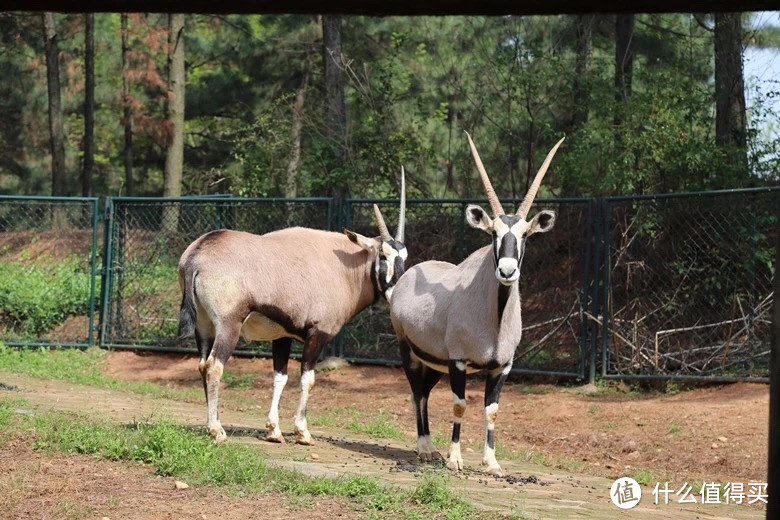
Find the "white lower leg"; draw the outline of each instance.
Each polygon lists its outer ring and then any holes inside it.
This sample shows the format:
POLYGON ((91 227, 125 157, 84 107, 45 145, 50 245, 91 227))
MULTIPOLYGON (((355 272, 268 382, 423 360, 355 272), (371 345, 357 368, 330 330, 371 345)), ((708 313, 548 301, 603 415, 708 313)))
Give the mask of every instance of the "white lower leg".
POLYGON ((267 427, 268 433, 265 439, 276 442, 284 442, 279 423, 279 404, 281 396, 288 380, 288 376, 279 372, 274 372, 273 389, 273 394, 271 406, 268 416, 267 427))
POLYGON ((315 379, 315 374, 313 370, 306 370, 301 377, 301 392, 299 405, 294 419, 295 431, 297 438, 297 442, 301 444, 312 444, 311 436, 308 430, 306 416, 307 403, 310 391, 314 385, 315 379))
POLYGON ((461 421, 466 409, 466 400, 460 398, 453 392, 453 435, 448 457, 447 466, 451 469, 459 471, 463 469, 463 463, 460 445, 460 433, 461 421))
POLYGON ((486 427, 486 432, 483 455, 482 464, 487 466, 486 471, 491 474, 504 475, 497 461, 495 455, 494 438, 495 424, 499 407, 497 402, 485 407, 486 427))
POLYGON ((224 369, 223 363, 210 356, 206 362, 208 421, 207 426, 209 434, 217 444, 223 442, 227 439, 226 434, 220 423, 218 416, 218 397, 220 380, 224 369))

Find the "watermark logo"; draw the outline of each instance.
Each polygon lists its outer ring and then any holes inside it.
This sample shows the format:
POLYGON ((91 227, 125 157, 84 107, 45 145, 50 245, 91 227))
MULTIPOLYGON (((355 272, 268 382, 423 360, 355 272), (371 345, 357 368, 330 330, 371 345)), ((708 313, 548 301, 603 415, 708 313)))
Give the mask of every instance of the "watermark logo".
POLYGON ((639 484, 633 478, 627 477, 621 477, 612 484, 610 491, 610 497, 613 503, 618 507, 622 509, 630 509, 634 507, 640 502, 642 493, 639 484))

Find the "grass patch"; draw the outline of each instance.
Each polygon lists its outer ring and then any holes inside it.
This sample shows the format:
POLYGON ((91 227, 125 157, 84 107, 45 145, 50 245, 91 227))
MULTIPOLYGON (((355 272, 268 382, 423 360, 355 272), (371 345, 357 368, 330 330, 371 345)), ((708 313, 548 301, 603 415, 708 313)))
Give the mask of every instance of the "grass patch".
POLYGON ((385 410, 381 409, 371 414, 358 411, 351 407, 351 419, 347 426, 349 430, 357 433, 361 433, 377 437, 397 439, 401 439, 406 437, 403 431, 399 429, 390 417, 390 414, 385 410))
MULTIPOLYGON (((0 400, 0 409, 7 422, 5 430, 30 441, 35 449, 92 455, 113 460, 139 461, 153 466, 159 475, 182 478, 193 484, 220 486, 237 493, 281 492, 293 497, 331 496, 345 498, 370 515, 391 512, 407 518, 424 519, 433 516, 448 518, 468 518, 475 515, 474 510, 451 490, 448 476, 425 474, 414 489, 408 490, 382 485, 376 479, 362 476, 344 476, 337 478, 309 477, 297 471, 267 465, 260 450, 253 446, 235 443, 216 446, 206 436, 164 421, 157 424, 141 423, 124 427, 80 415, 54 412, 20 415, 12 413, 9 403, 0 400)), ((303 507, 311 501, 304 499, 297 502, 303 507)))
POLYGON ((241 373, 225 371, 222 376, 222 381, 224 381, 227 388, 239 390, 247 390, 252 388, 254 380, 258 377, 253 373, 241 373))
POLYGON ((629 476, 635 480, 641 485, 649 485, 654 484, 659 481, 656 476, 652 471, 645 469, 640 468, 636 468, 629 476))
POLYGON ((27 375, 38 378, 62 380, 74 383, 159 397, 189 401, 201 401, 202 391, 194 389, 176 389, 149 382, 130 382, 117 380, 103 375, 102 369, 107 353, 96 348, 91 348, 86 350, 74 349, 24 348, 12 348, 0 344, 0 370, 27 375))
POLYGON ((670 434, 677 434, 681 432, 681 427, 675 423, 670 423, 667 427, 667 432, 670 434))
POLYGON ((357 433, 361 433, 376 437, 399 439, 406 438, 406 434, 398 428, 388 411, 381 409, 374 412, 362 412, 353 407, 346 408, 338 407, 310 414, 308 420, 312 426, 334 427, 345 425, 348 430, 357 433))

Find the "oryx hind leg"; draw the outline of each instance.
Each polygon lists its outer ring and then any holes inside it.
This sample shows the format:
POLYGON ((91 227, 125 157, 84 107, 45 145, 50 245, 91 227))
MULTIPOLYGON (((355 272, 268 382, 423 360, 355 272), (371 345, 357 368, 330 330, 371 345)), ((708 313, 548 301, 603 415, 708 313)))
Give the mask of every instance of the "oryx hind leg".
POLYGON ((309 395, 315 383, 315 374, 314 369, 317 361, 322 351, 330 340, 331 336, 316 329, 311 329, 308 333, 304 343, 304 347, 301 366, 301 388, 299 405, 294 418, 294 431, 296 435, 296 440, 297 444, 310 445, 313 443, 311 435, 308 429, 306 417, 307 406, 309 395))
POLYGON ((499 396, 504 383, 511 369, 512 364, 508 364, 488 373, 486 380, 485 397, 485 413, 486 429, 482 464, 487 466, 486 472, 495 475, 503 475, 503 472, 496 459, 495 454, 495 425, 497 418, 499 407, 499 396))
POLYGON ((278 443, 283 443, 284 441, 279 423, 279 404, 282 393, 286 385, 288 379, 287 370, 291 347, 292 338, 280 338, 272 341, 273 373, 273 395, 270 410, 268 415, 266 440, 278 443))
POLYGON ((219 386, 225 365, 235 349, 240 333, 241 323, 222 322, 216 328, 215 339, 211 351, 205 361, 206 385, 208 416, 207 428, 210 435, 218 445, 228 439, 219 419, 219 386))
POLYGON ((431 391, 441 378, 443 374, 423 364, 412 355, 408 340, 402 338, 399 342, 400 346, 403 367, 412 391, 412 401, 415 414, 418 438, 417 443, 417 451, 420 460, 429 461, 442 458, 431 439, 429 430, 428 407, 428 399, 431 391))

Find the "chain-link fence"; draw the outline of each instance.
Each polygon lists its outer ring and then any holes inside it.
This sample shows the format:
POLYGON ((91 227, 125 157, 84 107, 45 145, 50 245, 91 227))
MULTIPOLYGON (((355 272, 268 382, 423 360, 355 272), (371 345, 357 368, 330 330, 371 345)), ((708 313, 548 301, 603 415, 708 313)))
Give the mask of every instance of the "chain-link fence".
POLYGON ((606 326, 602 328, 602 374, 608 377, 635 378, 709 378, 743 380, 762 378, 768 373, 771 311, 773 299, 772 284, 777 226, 776 209, 780 203, 780 188, 660 196, 607 198, 603 207, 607 291, 602 291, 600 303, 606 326))
POLYGON ((95 317, 97 252, 98 248, 98 200, 94 198, 67 198, 0 196, 0 343, 18 346, 53 345, 84 347, 93 344, 96 325, 95 317))
MULTIPOLYGON (((587 335, 584 313, 589 303, 585 296, 587 292, 591 237, 592 200, 588 199, 538 199, 532 212, 539 208, 554 209, 558 215, 553 232, 533 237, 528 241, 521 271, 521 289, 523 316, 523 340, 518 349, 514 367, 517 372, 583 377, 587 335)), ((457 264, 470 254, 491 242, 489 235, 468 226, 465 221, 465 207, 473 202, 488 208, 486 200, 431 200, 407 200, 405 239, 409 253, 407 267, 426 260, 436 259, 457 264)), ((386 304, 380 304, 365 311, 353 319, 345 328, 339 349, 342 356, 354 361, 399 364, 400 359, 386 304)), ((351 229, 370 236, 378 234, 372 211, 374 202, 379 205, 389 226, 394 230, 400 201, 391 199, 379 200, 361 199, 346 201, 345 224, 351 229)), ((505 205, 506 212, 514 212, 520 200, 509 201, 505 205)))
MULTIPOLYGON (((181 299, 177 268, 179 258, 190 243, 203 234, 215 229, 234 229, 260 234, 292 226, 304 226, 323 229, 332 229, 332 200, 327 198, 293 199, 241 199, 225 197, 202 197, 169 199, 149 198, 114 198, 107 207, 107 247, 105 251, 105 262, 108 267, 103 299, 102 322, 102 345, 113 348, 135 348, 147 350, 181 350, 186 347, 193 348, 194 340, 181 341, 177 339, 178 316, 181 299)), ((241 352, 268 353, 270 344, 242 345, 237 349, 241 352)))
MULTIPOLYGON (((518 372, 583 377, 588 366, 591 374, 628 379, 669 378, 708 380, 764 380, 767 373, 777 219, 775 209, 780 203, 780 187, 749 190, 653 196, 539 200, 535 207, 555 209, 559 215, 553 232, 529 239, 523 263, 521 278, 524 335, 514 367, 518 372)), ((187 246, 201 234, 221 227, 260 233, 297 225, 338 230, 342 225, 368 236, 378 235, 371 205, 378 202, 391 228, 397 223, 398 200, 346 199, 337 212, 333 199, 240 199, 228 197, 138 198, 107 199, 102 220, 95 198, 0 197, 0 342, 11 345, 55 345, 84 347, 98 342, 104 347, 191 352, 193 344, 176 338, 180 297, 176 263, 187 246)), ((408 200, 406 237, 409 253, 407 267, 431 258, 456 263, 491 241, 489 237, 465 224, 465 208, 470 202, 488 206, 484 200, 408 200)), ((352 319, 330 350, 353 361, 392 364, 400 362, 386 304, 380 302, 352 319)), ((248 355, 268 355, 268 344, 240 345, 239 352, 248 355)), ((507 201, 505 209, 512 212, 519 201, 507 201)))

